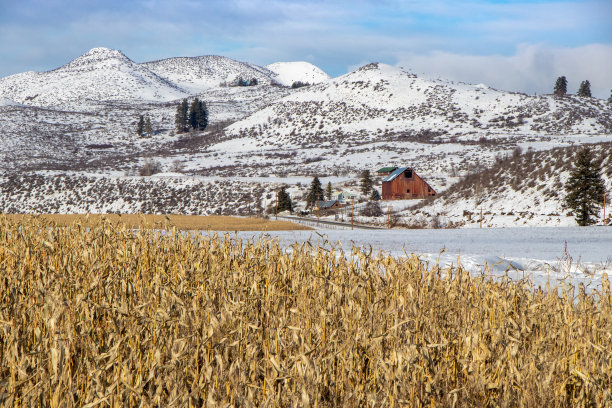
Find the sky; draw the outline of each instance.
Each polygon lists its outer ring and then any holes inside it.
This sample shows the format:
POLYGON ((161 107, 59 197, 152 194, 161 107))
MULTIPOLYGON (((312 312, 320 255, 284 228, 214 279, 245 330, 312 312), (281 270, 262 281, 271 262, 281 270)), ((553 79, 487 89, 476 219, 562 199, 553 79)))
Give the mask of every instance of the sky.
POLYGON ((282 61, 309 61, 333 76, 339 76, 369 62, 379 62, 406 68, 414 73, 477 84, 482 83, 498 89, 530 93, 551 93, 557 76, 566 75, 569 93, 576 93, 582 80, 590 80, 593 96, 607 99, 612 89, 612 0, 541 0, 527 1, 493 0, 205 0, 0 0, 0 77, 31 70, 42 71, 54 69, 98 46, 120 50, 137 63, 180 56, 220 55, 261 65, 282 61))

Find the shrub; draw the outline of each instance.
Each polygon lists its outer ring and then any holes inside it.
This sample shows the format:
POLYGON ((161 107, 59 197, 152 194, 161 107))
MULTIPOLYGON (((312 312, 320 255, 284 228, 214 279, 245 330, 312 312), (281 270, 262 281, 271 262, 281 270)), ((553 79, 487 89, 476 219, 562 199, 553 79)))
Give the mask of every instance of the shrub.
POLYGON ((139 175, 142 176, 150 176, 154 174, 162 172, 162 167, 160 163, 156 161, 149 159, 147 159, 142 167, 139 171, 139 175))

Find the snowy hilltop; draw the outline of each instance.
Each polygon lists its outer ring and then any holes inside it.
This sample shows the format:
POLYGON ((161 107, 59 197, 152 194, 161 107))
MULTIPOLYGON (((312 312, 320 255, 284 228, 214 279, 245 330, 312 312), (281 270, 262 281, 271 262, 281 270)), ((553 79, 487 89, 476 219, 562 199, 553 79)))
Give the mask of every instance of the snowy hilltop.
POLYGON ((101 47, 93 49, 58 69, 40 73, 32 71, 7 77, 0 79, 0 95, 20 103, 33 106, 56 107, 68 103, 91 101, 119 101, 123 102, 142 101, 165 101, 188 96, 187 92, 180 87, 158 76, 144 67, 134 62, 119 51, 101 47))
POLYGON ((298 62, 279 62, 268 65, 265 67, 274 73, 273 78, 282 85, 290 86, 297 82, 312 84, 317 84, 329 80, 331 77, 319 68, 307 62, 300 61, 298 62))

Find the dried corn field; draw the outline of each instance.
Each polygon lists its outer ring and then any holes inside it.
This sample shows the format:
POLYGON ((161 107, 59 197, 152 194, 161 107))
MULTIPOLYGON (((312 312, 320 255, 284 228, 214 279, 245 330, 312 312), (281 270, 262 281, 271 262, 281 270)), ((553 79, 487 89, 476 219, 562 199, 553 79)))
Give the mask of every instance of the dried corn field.
POLYGON ((262 218, 248 217, 216 216, 217 215, 205 216, 170 214, 159 215, 153 214, 39 214, 35 215, 29 214, 5 214, 6 219, 11 222, 25 222, 33 218, 38 218, 42 221, 58 227, 66 227, 76 223, 88 228, 94 228, 100 226, 104 222, 110 222, 114 224, 122 224, 129 228, 162 229, 167 229, 217 231, 274 231, 297 230, 307 230, 311 228, 287 221, 273 221, 262 218))
POLYGON ((230 235, 222 238, 187 235, 172 231, 131 230, 108 222, 90 230, 84 227, 52 228, 39 219, 10 222, 0 216, 0 405, 7 406, 323 406, 612 406, 612 308, 609 282, 606 277, 600 289, 588 294, 579 289, 535 290, 529 283, 472 276, 460 268, 450 270, 426 269, 417 258, 396 258, 356 250, 342 254, 330 247, 297 246, 285 250, 273 241, 240 242, 230 235))

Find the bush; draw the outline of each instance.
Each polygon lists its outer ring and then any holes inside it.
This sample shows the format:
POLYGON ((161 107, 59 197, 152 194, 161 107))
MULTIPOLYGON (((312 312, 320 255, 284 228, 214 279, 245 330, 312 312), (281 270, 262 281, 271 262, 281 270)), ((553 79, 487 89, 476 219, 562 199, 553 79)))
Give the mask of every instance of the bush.
POLYGON ((162 167, 160 163, 159 162, 148 159, 147 159, 144 164, 142 168, 139 171, 139 175, 142 176, 150 176, 154 174, 162 172, 162 167))
POLYGON ((383 212, 378 201, 374 201, 372 202, 368 202, 361 210, 359 214, 363 216, 373 217, 377 217, 383 215, 383 212))

